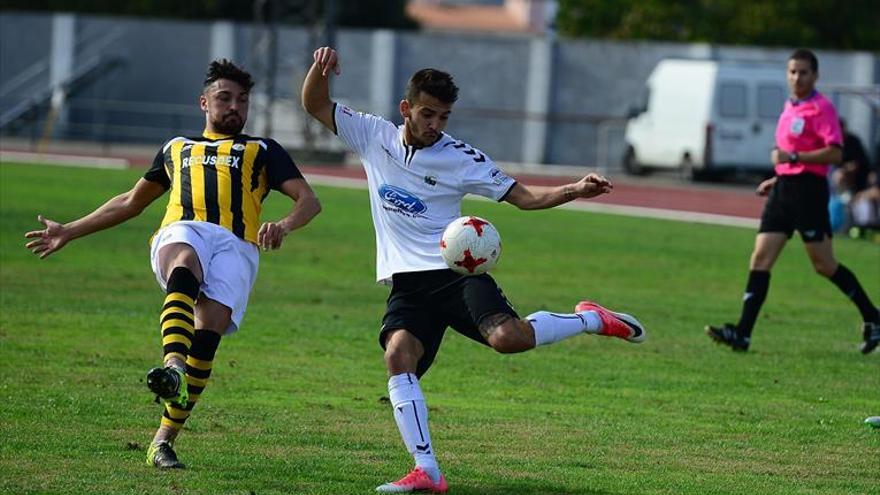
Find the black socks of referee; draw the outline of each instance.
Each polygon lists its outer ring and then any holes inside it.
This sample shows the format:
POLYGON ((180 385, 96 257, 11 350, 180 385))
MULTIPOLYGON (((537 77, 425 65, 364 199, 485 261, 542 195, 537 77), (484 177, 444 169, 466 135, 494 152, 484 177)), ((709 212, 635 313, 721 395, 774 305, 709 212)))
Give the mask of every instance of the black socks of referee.
MULTIPOLYGON (((749 336, 753 328, 760 310, 766 298, 769 288, 770 272, 751 270, 743 298, 742 313, 737 328, 742 335, 749 336)), ((880 314, 877 309, 872 303, 853 273, 841 263, 834 274, 828 278, 858 307, 864 322, 880 322, 880 314)))
POLYGON ((736 327, 742 336, 750 336, 758 315, 768 293, 770 277, 770 272, 766 271, 751 270, 749 274, 745 292, 743 298, 743 306, 739 322, 736 327))
POLYGON ((842 264, 839 264, 837 269, 829 279, 857 306, 865 322, 880 322, 880 315, 877 308, 873 305, 855 276, 851 271, 842 264))

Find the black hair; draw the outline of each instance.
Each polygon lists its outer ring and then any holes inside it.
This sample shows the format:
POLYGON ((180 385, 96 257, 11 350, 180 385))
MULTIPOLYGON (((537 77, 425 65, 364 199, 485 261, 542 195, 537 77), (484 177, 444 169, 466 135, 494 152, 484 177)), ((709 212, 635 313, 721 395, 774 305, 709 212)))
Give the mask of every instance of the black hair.
POLYGON ((407 85, 405 95, 406 100, 411 103, 415 102, 418 98, 420 92, 424 92, 447 104, 455 103, 458 97, 458 88, 455 84, 452 76, 448 73, 436 69, 428 68, 417 71, 410 79, 407 85))
POLYGON ((215 82, 220 79, 225 79, 233 81, 237 83, 249 93, 254 84, 251 74, 235 65, 234 63, 224 58, 219 60, 212 61, 209 65, 204 82, 204 88, 206 88, 215 82))
POLYGON ((818 72, 818 60, 815 54, 811 50, 802 48, 796 50, 790 55, 789 60, 797 60, 808 61, 810 64, 813 72, 818 72))

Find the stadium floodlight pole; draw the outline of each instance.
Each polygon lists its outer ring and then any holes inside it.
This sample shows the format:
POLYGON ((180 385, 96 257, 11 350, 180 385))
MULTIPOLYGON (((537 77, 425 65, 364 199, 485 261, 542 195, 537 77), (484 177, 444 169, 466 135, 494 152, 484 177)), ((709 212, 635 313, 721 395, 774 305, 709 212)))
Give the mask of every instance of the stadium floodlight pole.
POLYGON ((325 42, 324 46, 336 46, 335 37, 336 31, 337 7, 337 0, 327 0, 325 3, 325 16, 324 14, 325 25, 324 34, 325 42))
POLYGON ((273 108, 275 97, 275 78, 277 70, 277 24, 276 19, 279 12, 277 0, 255 0, 254 5, 254 19, 259 35, 255 46, 254 60, 260 80, 264 82, 263 90, 264 102, 262 110, 262 128, 259 133, 268 137, 272 136, 272 126, 273 108))
MULTIPOLYGON (((308 43, 307 47, 322 46, 321 39, 324 46, 335 46, 335 29, 337 13, 337 2, 333 0, 324 1, 320 0, 304 0, 306 5, 301 9, 307 29, 308 43)), ((315 151, 315 143, 316 133, 313 127, 315 122, 310 119, 305 119, 302 126, 304 148, 310 152, 315 151)), ((312 63, 313 52, 310 48, 305 51, 305 65, 307 66, 312 63)))

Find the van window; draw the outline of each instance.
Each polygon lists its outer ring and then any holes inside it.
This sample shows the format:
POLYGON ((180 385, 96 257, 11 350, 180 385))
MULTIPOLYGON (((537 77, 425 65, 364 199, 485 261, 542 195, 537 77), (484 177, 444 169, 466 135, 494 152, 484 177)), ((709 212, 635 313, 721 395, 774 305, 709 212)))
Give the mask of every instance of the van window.
POLYGON ((757 105, 759 118, 766 119, 771 119, 776 120, 783 109, 785 97, 785 93, 782 87, 774 85, 759 85, 757 92, 757 105))
POLYGON ((741 83, 722 83, 720 91, 720 116, 730 118, 744 118, 747 114, 746 86, 741 83))

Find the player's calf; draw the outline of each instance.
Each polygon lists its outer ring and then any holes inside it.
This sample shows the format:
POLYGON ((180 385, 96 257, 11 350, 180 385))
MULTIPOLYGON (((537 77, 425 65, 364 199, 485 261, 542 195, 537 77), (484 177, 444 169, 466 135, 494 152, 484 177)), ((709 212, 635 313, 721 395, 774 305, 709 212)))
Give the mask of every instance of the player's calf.
POLYGON ((629 314, 613 312, 590 301, 582 301, 576 305, 574 313, 566 314, 540 311, 527 316, 526 320, 533 330, 535 345, 548 345, 582 333, 597 335, 618 337, 633 343, 640 343, 646 339, 646 333, 644 327, 639 320, 629 314))
POLYGON ((485 317, 479 326, 479 331, 489 345, 499 353, 517 353, 526 351, 535 347, 535 340, 533 328, 526 322, 515 318, 511 315, 502 313, 485 317))

